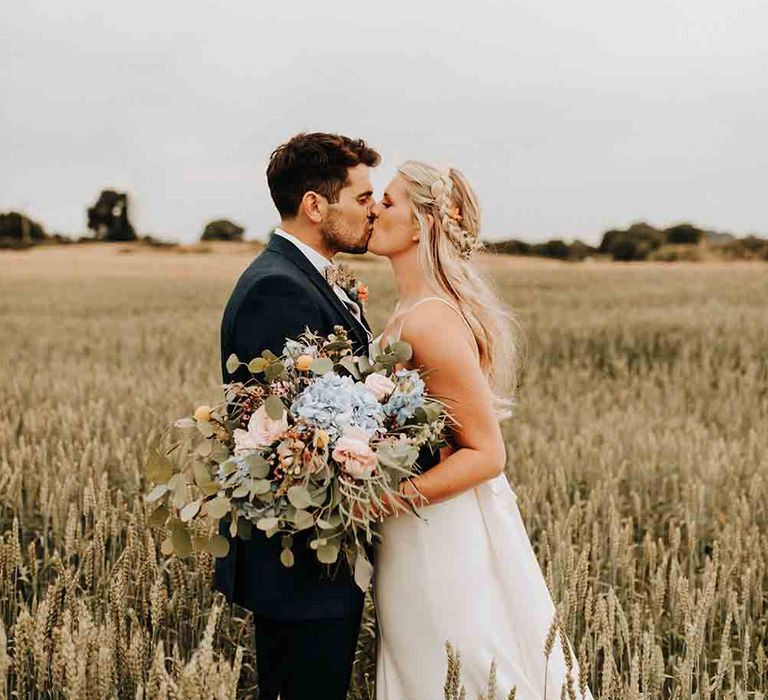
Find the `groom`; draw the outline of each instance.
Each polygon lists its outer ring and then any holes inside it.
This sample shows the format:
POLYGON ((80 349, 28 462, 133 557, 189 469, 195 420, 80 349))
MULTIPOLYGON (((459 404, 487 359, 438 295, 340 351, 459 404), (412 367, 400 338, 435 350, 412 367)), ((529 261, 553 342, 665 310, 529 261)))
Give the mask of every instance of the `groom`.
MULTIPOLYGON (((371 332, 361 310, 342 288, 325 280, 335 252, 365 253, 372 230, 373 193, 368 169, 379 164, 380 156, 363 141, 326 133, 298 134, 273 152, 266 172, 271 195, 282 220, 265 249, 241 275, 226 306, 221 325, 221 359, 224 382, 245 381, 250 377, 243 367, 230 376, 224 364, 232 352, 245 363, 267 350, 281 356, 286 338, 295 338, 307 328, 322 335, 332 334, 335 324, 347 328, 355 352, 367 352, 371 332)), ((280 563, 280 537, 268 538, 254 527, 249 540, 229 536, 229 516, 221 520, 219 532, 230 541, 229 555, 216 561, 214 586, 231 602, 253 611, 260 700, 310 700, 345 700, 365 598, 343 561, 330 576, 307 545, 307 532, 294 536, 295 565, 288 569, 280 563)))

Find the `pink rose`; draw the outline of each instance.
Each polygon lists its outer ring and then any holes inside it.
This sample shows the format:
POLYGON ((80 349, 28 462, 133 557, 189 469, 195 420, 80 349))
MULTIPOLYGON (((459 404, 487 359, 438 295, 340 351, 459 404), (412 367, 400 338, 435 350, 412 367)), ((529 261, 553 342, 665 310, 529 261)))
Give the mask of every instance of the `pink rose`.
POLYGON ((375 372, 370 374, 366 377, 365 384, 366 388, 375 396, 378 401, 383 401, 386 397, 390 395, 395 388, 394 382, 384 375, 375 372))
POLYGON ((234 433, 235 447, 235 453, 267 447, 280 437, 288 428, 287 416, 284 412, 282 419, 274 420, 267 415, 265 407, 263 406, 253 413, 248 423, 247 430, 235 429, 234 433))
POLYGON ((347 427, 342 435, 337 441, 332 454, 333 459, 340 464, 345 472, 356 478, 363 478, 371 474, 375 471, 377 460, 376 456, 369 444, 369 435, 363 431, 353 427, 347 427))

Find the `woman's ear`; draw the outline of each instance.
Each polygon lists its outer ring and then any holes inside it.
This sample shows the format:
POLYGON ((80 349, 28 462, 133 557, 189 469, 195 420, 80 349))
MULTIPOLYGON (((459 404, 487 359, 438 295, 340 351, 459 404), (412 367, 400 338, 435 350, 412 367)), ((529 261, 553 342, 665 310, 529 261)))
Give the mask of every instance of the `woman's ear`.
POLYGON ((321 223, 324 219, 327 213, 327 208, 328 204, 326 198, 312 191, 308 191, 304 195, 301 202, 301 208, 308 219, 314 223, 321 223))
MULTIPOLYGON (((426 214, 426 220, 427 226, 430 231, 433 229, 434 223, 434 217, 430 214, 426 214)), ((412 236, 412 241, 417 243, 420 239, 420 229, 419 224, 417 218, 416 225, 416 232, 414 236, 412 236)))

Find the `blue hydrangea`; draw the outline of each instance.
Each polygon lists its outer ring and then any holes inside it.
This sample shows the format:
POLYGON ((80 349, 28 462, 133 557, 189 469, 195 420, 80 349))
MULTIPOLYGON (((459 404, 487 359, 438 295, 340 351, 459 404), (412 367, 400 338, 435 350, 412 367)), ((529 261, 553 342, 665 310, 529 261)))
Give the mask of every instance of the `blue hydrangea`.
POLYGON ((311 424, 326 431, 333 440, 337 439, 347 426, 357 427, 371 434, 382 427, 384 416, 383 407, 363 384, 355 382, 350 376, 340 376, 334 372, 329 372, 321 376, 295 399, 290 410, 293 415, 302 418, 311 424))
MULTIPOLYGON (((228 462, 233 462, 236 466, 236 470, 240 479, 250 478, 250 467, 246 460, 245 455, 234 455, 234 454, 229 457, 228 462)), ((220 481, 224 482, 227 478, 224 472, 223 462, 217 466, 215 477, 220 481)))
POLYGON ((413 416, 416 409, 424 405, 425 385, 416 370, 401 369, 396 372, 394 380, 397 386, 383 407, 385 415, 394 417, 397 424, 401 426, 405 424, 409 418, 413 416))

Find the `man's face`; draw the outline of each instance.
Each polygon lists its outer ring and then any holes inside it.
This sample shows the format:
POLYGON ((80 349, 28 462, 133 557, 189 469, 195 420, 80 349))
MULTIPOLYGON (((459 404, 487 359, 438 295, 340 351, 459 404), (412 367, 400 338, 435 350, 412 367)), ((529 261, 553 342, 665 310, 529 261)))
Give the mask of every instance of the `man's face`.
POLYGON ((374 201, 368 165, 358 164, 348 170, 348 184, 341 189, 337 202, 329 203, 327 215, 321 225, 321 232, 328 247, 335 251, 357 254, 366 252, 369 239, 373 230, 371 211, 374 201))

